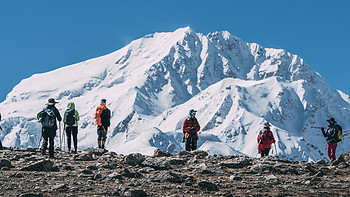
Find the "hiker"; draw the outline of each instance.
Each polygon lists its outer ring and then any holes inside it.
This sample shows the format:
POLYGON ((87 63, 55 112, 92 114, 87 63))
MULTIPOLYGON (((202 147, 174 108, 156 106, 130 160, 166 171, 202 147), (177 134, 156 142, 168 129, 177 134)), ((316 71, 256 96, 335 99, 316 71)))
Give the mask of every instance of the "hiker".
POLYGON ((74 102, 71 102, 67 104, 67 109, 64 114, 63 118, 64 126, 67 137, 67 145, 68 151, 71 151, 71 139, 73 135, 73 137, 74 151, 71 152, 76 153, 77 153, 77 140, 78 128, 79 114, 77 110, 75 110, 75 106, 74 102))
POLYGON ((200 126, 195 116, 197 111, 193 109, 192 108, 189 112, 189 117, 185 119, 184 123, 183 124, 183 131, 185 136, 186 150, 187 151, 196 150, 197 146, 198 134, 196 133, 200 130, 200 126))
POLYGON ((339 137, 338 132, 340 132, 340 135, 342 131, 342 127, 339 125, 335 123, 337 123, 334 118, 331 118, 326 121, 329 123, 327 130, 327 131, 322 127, 321 129, 323 134, 326 139, 327 143, 327 147, 328 155, 332 162, 336 159, 335 152, 336 154, 337 143, 341 141, 341 135, 339 137))
POLYGON ((46 154, 46 153, 48 142, 49 139, 49 157, 53 158, 54 156, 54 139, 56 135, 57 125, 56 118, 60 123, 62 119, 60 114, 58 110, 55 106, 55 104, 59 102, 56 102, 53 98, 49 98, 45 108, 37 114, 37 118, 38 118, 42 125, 42 132, 43 142, 41 150, 42 154, 46 154))
POLYGON ((276 142, 275 141, 273 134, 270 129, 270 125, 271 126, 269 122, 265 122, 267 123, 264 123, 264 127, 259 133, 257 138, 258 144, 258 154, 261 154, 261 157, 268 156, 271 148, 271 144, 276 142))
MULTIPOLYGON (((0 139, 0 150, 4 149, 3 148, 1 141, 0 139)), ((1 112, 0 114, 0 122, 1 120, 1 112)), ((2 130, 2 129, 0 125, 0 130, 2 130)))
POLYGON ((105 143, 107 136, 107 132, 108 128, 110 125, 110 111, 106 106, 106 99, 101 99, 101 103, 100 104, 97 108, 96 110, 95 117, 97 125, 98 144, 99 149, 105 150, 105 143))

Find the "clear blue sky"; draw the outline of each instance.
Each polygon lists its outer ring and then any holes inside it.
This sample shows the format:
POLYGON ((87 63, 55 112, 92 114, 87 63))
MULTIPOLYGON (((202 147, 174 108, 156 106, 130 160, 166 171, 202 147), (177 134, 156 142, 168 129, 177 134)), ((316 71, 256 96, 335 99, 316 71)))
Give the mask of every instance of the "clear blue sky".
POLYGON ((23 79, 35 74, 49 71, 61 67, 110 53, 121 48, 133 40, 155 32, 169 32, 185 26, 191 26, 196 32, 206 34, 210 32, 226 30, 247 42, 254 42, 269 48, 282 48, 294 54, 301 56, 310 67, 321 74, 333 89, 339 89, 350 95, 350 67, 349 63, 350 29, 350 1, 344 0, 331 1, 297 0, 290 1, 284 0, 218 0, 214 1, 198 0, 178 0, 174 1, 158 0, 131 0, 125 1, 107 0, 0 0, 0 63, 1 67, 0 88, 0 102, 2 102, 15 85, 23 79))

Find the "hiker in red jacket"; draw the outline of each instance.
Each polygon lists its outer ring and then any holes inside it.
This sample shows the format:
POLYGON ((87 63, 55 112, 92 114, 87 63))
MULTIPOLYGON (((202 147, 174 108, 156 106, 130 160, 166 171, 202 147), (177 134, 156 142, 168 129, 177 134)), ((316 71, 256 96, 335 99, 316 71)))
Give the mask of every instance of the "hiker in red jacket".
POLYGON ((271 126, 269 122, 265 122, 267 123, 264 123, 264 127, 259 133, 259 134, 257 138, 258 144, 258 153, 261 154, 261 157, 268 156, 269 152, 271 148, 271 144, 276 142, 273 135, 270 129, 270 125, 271 126))
POLYGON ((186 146, 186 151, 196 150, 197 146, 198 134, 196 133, 200 130, 200 126, 195 116, 197 111, 193 109, 192 108, 189 112, 189 117, 186 119, 185 120, 183 124, 183 131, 185 136, 186 146))

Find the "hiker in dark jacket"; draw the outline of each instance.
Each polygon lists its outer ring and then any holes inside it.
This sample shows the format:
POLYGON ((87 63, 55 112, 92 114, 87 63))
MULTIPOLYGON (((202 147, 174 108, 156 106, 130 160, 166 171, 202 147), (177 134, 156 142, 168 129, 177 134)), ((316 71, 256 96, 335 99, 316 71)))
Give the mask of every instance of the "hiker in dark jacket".
POLYGON ((197 146, 198 134, 196 133, 200 130, 200 126, 195 116, 197 111, 193 109, 192 108, 189 112, 189 117, 186 119, 185 120, 183 124, 183 130, 185 137, 186 147, 186 151, 196 150, 197 146))
POLYGON ((59 102, 57 102, 52 98, 50 98, 44 109, 38 113, 37 117, 41 123, 42 125, 42 136, 44 140, 43 139, 42 149, 41 147, 42 154, 45 154, 47 149, 48 141, 49 139, 49 155, 51 158, 54 157, 54 139, 56 135, 57 125, 56 119, 60 122, 62 119, 58 110, 55 106, 55 104, 59 102))
POLYGON ((108 127, 110 127, 110 111, 106 106, 106 99, 101 99, 101 102, 99 106, 97 107, 95 115, 96 122, 97 126, 98 144, 99 149, 105 150, 105 143, 107 136, 108 127))
POLYGON ((327 130, 326 132, 323 127, 321 129, 323 134, 326 139, 327 143, 327 147, 328 155, 332 163, 336 158, 336 154, 335 156, 337 145, 337 144, 340 140, 338 138, 338 130, 340 130, 341 132, 342 129, 337 123, 334 118, 331 118, 326 121, 329 123, 327 130))
MULTIPOLYGON (((0 150, 2 150, 3 149, 2 144, 0 139, 0 150)), ((0 122, 1 120, 1 112, 0 114, 0 122)), ((0 130, 2 130, 1 126, 0 125, 0 130)))
POLYGON ((73 135, 73 137, 74 151, 71 152, 76 153, 77 153, 77 142, 78 128, 79 114, 77 110, 76 111, 74 102, 71 102, 67 104, 67 109, 64 114, 63 118, 64 126, 67 137, 67 147, 69 152, 71 149, 71 139, 73 135))
POLYGON ((261 157, 268 156, 271 148, 271 144, 276 142, 275 141, 273 134, 270 129, 270 125, 271 126, 269 122, 265 122, 267 123, 264 123, 264 127, 259 133, 257 138, 258 144, 258 154, 261 154, 261 157))

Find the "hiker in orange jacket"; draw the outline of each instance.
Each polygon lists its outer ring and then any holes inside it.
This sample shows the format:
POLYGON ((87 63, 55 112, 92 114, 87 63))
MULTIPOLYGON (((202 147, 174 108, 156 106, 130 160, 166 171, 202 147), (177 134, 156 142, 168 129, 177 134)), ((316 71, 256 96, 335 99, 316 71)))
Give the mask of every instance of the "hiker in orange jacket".
POLYGON ((96 122, 97 126, 98 144, 99 149, 101 149, 105 150, 105 143, 107 136, 107 132, 108 128, 110 125, 110 111, 106 106, 106 99, 101 99, 101 102, 99 106, 97 107, 95 115, 96 122))

